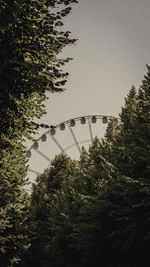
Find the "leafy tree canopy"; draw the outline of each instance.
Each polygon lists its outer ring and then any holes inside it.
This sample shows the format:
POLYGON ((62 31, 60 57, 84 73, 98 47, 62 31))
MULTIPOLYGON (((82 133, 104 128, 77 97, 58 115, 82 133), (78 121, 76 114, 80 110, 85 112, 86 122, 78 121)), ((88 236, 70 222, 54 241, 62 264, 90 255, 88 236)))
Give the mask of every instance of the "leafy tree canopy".
POLYGON ((47 93, 61 92, 65 84, 68 73, 64 73, 62 69, 63 65, 69 61, 69 58, 63 59, 59 59, 59 54, 65 46, 70 45, 75 43, 75 39, 69 38, 70 32, 64 30, 63 23, 63 17, 67 16, 71 10, 71 4, 76 3, 76 0, 18 0, 1 0, 0 3, 0 96, 0 161, 0 258, 0 266, 11 266, 18 262, 22 255, 29 245, 27 234, 27 225, 25 226, 27 218, 27 213, 26 198, 22 192, 22 188, 25 182, 26 166, 25 148, 22 142, 25 138, 31 138, 31 135, 35 133, 40 125, 34 121, 40 118, 46 113, 44 103, 47 98, 47 93))

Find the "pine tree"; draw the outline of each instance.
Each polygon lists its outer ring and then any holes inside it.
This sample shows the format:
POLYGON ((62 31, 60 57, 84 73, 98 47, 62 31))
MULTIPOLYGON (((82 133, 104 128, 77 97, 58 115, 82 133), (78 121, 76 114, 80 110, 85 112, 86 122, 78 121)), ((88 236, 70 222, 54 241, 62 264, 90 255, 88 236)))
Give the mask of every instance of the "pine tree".
POLYGON ((138 137, 138 142, 136 156, 137 156, 138 174, 140 177, 147 178, 149 179, 150 173, 150 141, 149 143, 150 135, 150 67, 148 66, 147 65, 148 70, 147 75, 144 76, 144 81, 143 79, 142 84, 139 89, 138 96, 137 118, 137 122, 138 124, 136 130, 136 134, 138 137))

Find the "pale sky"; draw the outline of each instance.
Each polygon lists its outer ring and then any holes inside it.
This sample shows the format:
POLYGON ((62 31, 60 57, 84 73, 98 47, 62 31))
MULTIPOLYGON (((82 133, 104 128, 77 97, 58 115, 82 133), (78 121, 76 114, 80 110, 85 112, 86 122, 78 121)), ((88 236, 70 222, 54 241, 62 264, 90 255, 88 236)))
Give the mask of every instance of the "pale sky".
POLYGON ((145 64, 150 64, 150 0, 79 0, 79 4, 73 5, 72 13, 64 20, 66 28, 72 32, 72 36, 79 39, 76 46, 67 47, 64 54, 72 57, 75 59, 65 67, 70 74, 65 92, 61 94, 53 94, 47 103, 47 115, 43 119, 48 123, 56 124, 71 117, 88 114, 108 114, 117 116, 120 111, 120 107, 124 104, 124 98, 133 84, 138 88, 147 70, 145 64))
POLYGON ((70 15, 64 19, 65 29, 72 32, 71 36, 78 39, 76 46, 66 47, 63 53, 63 57, 69 56, 74 58, 64 69, 70 73, 66 86, 65 84, 66 91, 62 93, 58 94, 49 95, 49 99, 46 104, 48 114, 43 117, 42 122, 47 123, 51 125, 55 125, 71 118, 86 115, 97 114, 118 116, 119 113, 124 103, 124 98, 133 84, 138 89, 147 70, 145 65, 150 63, 150 0, 79 0, 79 4, 75 4, 70 15))

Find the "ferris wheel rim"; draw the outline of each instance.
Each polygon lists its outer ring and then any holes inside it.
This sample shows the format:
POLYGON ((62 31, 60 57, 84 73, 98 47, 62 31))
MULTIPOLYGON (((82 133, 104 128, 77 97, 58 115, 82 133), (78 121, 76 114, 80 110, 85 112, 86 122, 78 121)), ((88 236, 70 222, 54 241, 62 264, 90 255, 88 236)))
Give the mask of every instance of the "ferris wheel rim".
MULTIPOLYGON (((51 159, 38 149, 38 143, 40 140, 43 141, 42 139, 44 136, 45 142, 47 139, 46 135, 50 134, 49 135, 62 152, 59 154, 66 154, 66 150, 67 150, 75 146, 77 147, 79 154, 81 154, 81 149, 79 145, 83 143, 90 142, 90 140, 92 145, 93 141, 93 135, 91 123, 92 124, 97 122, 97 120, 102 120, 102 123, 107 124, 112 121, 116 121, 116 123, 117 125, 120 121, 120 119, 114 116, 106 115, 83 115, 85 116, 81 116, 77 117, 67 120, 55 125, 50 125, 48 130, 42 134, 39 138, 34 141, 32 145, 27 151, 30 155, 26 157, 31 158, 31 150, 34 149, 37 153, 48 161, 50 166, 52 162, 52 159, 51 159), (55 135, 55 129, 60 128, 60 130, 66 130, 65 129, 65 127, 67 125, 70 132, 74 141, 74 143, 64 149, 54 136, 55 135), (82 125, 83 124, 86 124, 86 121, 88 121, 89 130, 90 134, 90 139, 79 141, 77 139, 73 130, 73 126, 76 126, 76 121, 80 121, 82 125), (54 131, 54 135, 52 134, 51 130, 54 131), (62 124, 64 127, 63 129, 61 129, 61 128, 62 124)), ((38 173, 37 171, 33 170, 29 167, 28 170, 34 173, 38 173)))
MULTIPOLYGON (((70 121, 75 120, 73 121, 78 121, 82 119, 83 118, 87 119, 91 119, 92 117, 96 117, 96 119, 103 119, 105 116, 108 120, 108 122, 116 119, 119 123, 120 119, 119 118, 114 116, 108 115, 84 115, 82 116, 81 116, 69 119, 62 122, 58 124, 54 125, 50 125, 48 130, 45 132, 37 139, 34 141, 36 142, 40 141, 42 136, 48 134, 49 134, 49 129, 52 128, 56 129, 60 127, 61 124, 65 124, 65 125, 70 123, 70 121)), ((33 147, 33 143, 32 146, 27 150, 31 150, 33 147)))

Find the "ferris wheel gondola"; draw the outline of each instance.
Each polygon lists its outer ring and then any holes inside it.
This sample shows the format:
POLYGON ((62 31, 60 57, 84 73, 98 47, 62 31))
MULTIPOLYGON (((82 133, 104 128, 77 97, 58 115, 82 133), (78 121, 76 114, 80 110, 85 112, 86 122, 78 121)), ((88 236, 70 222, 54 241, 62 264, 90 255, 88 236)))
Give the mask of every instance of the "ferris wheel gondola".
MULTIPOLYGON (((28 159, 32 158, 32 154, 33 150, 35 152, 46 161, 48 162, 48 167, 50 166, 55 155, 60 153, 65 154, 67 154, 69 149, 76 147, 77 150, 79 155, 81 154, 82 150, 82 146, 86 143, 92 144, 94 139, 93 126, 95 124, 100 120, 101 124, 106 125, 110 122, 113 121, 117 124, 119 123, 119 119, 113 116, 99 115, 86 115, 88 116, 83 116, 70 119, 60 123, 56 125, 50 125, 48 130, 39 137, 32 145, 28 150, 26 154, 26 155, 28 159), (59 153, 54 153, 53 157, 47 156, 44 152, 39 149, 39 143, 44 143, 48 142, 49 137, 58 149, 59 153), (65 147, 62 144, 57 138, 57 132, 65 132, 66 129, 68 129, 72 139, 73 143, 65 147), (87 124, 88 126, 88 133, 89 131, 88 137, 83 140, 78 139, 74 130, 79 124, 83 126, 87 124)), ((34 168, 34 169, 29 165, 28 171, 33 174, 38 175, 41 173, 38 171, 34 168)))

